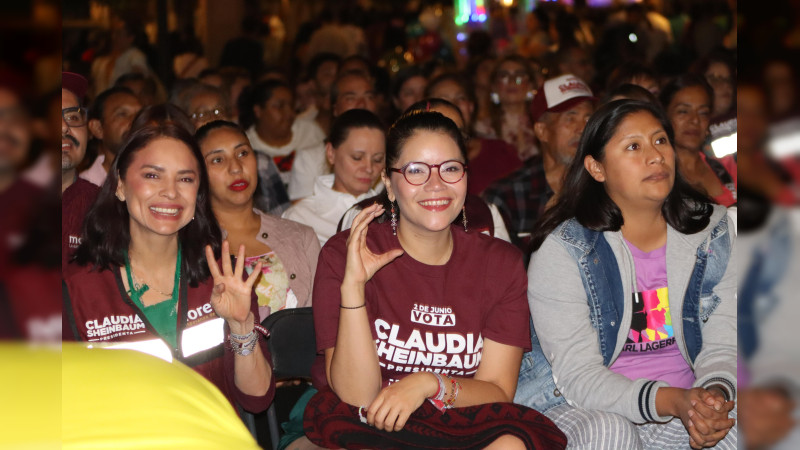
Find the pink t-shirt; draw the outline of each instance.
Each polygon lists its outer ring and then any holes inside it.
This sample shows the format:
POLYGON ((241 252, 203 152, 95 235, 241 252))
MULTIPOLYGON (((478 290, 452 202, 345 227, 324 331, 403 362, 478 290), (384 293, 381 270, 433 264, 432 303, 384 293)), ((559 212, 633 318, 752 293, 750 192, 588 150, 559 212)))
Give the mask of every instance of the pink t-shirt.
POLYGON ((622 351, 609 369, 633 380, 642 378, 667 382, 671 387, 691 388, 695 380, 694 372, 681 355, 673 331, 667 284, 666 259, 666 246, 646 253, 625 240, 633 256, 636 275, 636 284, 633 297, 633 313, 627 340, 622 351))
MULTIPOLYGON (((484 339, 525 349, 530 349, 529 314, 527 299, 527 279, 520 252, 508 243, 477 233, 466 233, 459 227, 451 226, 455 245, 449 262, 440 266, 425 265, 404 254, 377 272, 365 287, 367 311, 376 345, 384 386, 414 372, 423 370, 434 371, 460 377, 473 377, 480 363, 484 339)), ((346 230, 331 238, 321 250, 314 286, 313 302, 317 347, 319 352, 335 346, 339 323, 340 287, 344 274, 346 258, 346 242, 350 230, 346 230)), ((372 223, 368 227, 367 244, 374 253, 381 253, 400 246, 397 236, 393 236, 388 221, 382 224, 372 223)), ((315 379, 315 385, 323 380, 315 379)))

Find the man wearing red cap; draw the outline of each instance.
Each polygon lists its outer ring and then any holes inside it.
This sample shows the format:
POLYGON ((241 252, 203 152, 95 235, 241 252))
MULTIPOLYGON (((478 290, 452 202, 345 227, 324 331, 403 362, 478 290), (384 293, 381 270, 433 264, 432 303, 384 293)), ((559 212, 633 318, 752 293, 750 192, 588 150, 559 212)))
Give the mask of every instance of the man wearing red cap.
POLYGON ((88 81, 82 76, 74 73, 62 72, 62 122, 61 126, 62 142, 61 146, 62 170, 62 265, 66 266, 69 258, 80 243, 81 228, 85 214, 95 199, 99 190, 97 186, 77 176, 76 168, 84 158, 88 141, 88 113, 81 103, 88 87, 88 81))
POLYGON ((537 220, 553 202, 561 187, 564 175, 577 150, 579 141, 585 125, 593 111, 595 98, 585 82, 570 73, 546 81, 536 95, 531 105, 531 113, 535 134, 540 143, 541 156, 529 158, 522 168, 489 186, 484 192, 484 198, 497 206, 503 217, 513 241, 529 256, 526 248, 527 240, 537 220))

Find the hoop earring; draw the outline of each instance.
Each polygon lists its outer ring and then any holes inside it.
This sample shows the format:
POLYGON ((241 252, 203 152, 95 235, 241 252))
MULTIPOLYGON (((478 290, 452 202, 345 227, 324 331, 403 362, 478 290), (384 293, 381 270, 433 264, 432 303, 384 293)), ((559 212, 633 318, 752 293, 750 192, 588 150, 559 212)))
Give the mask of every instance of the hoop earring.
POLYGON ((391 211, 390 209, 391 215, 391 222, 392 232, 395 237, 396 235, 397 221, 396 212, 394 204, 392 201, 391 206, 391 211))
POLYGON ((462 206, 462 221, 465 233, 466 232, 468 232, 468 223, 466 214, 466 210, 465 206, 466 205, 462 206))
POLYGON ((490 99, 493 104, 498 105, 500 104, 500 101, 499 94, 495 92, 491 92, 493 93, 490 93, 490 99))
POLYGON ((531 101, 533 100, 535 95, 535 91, 531 90, 529 90, 526 94, 526 101, 531 101))

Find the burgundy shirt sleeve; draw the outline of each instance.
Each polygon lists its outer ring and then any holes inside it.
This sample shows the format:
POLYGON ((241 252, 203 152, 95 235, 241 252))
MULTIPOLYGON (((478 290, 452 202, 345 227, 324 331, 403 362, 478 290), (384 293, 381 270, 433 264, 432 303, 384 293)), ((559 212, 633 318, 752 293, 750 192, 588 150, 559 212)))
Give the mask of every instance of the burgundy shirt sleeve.
POLYGON ((485 310, 487 317, 483 336, 499 343, 522 348, 525 352, 531 349, 529 318, 530 314, 527 299, 527 276, 525 272, 521 253, 509 244, 503 243, 487 253, 498 256, 487 263, 487 289, 493 289, 495 292, 488 292, 486 298, 491 299, 485 310))
POLYGON ((343 278, 346 261, 346 241, 349 231, 343 231, 330 239, 322 249, 318 261, 314 284, 312 305, 316 337, 317 351, 321 352, 326 349, 334 347, 338 333, 339 313, 339 306, 341 302, 341 296, 340 289, 343 278))

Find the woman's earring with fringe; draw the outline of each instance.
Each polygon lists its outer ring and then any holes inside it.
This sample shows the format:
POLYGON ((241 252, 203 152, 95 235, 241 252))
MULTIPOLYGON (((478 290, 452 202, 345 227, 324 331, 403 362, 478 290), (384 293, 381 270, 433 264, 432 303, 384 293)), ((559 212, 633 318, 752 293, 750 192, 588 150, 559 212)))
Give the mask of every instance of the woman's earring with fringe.
POLYGON ((394 202, 391 202, 391 211, 390 209, 391 217, 391 222, 392 232, 394 236, 396 236, 397 222, 396 210, 395 209, 394 202))

